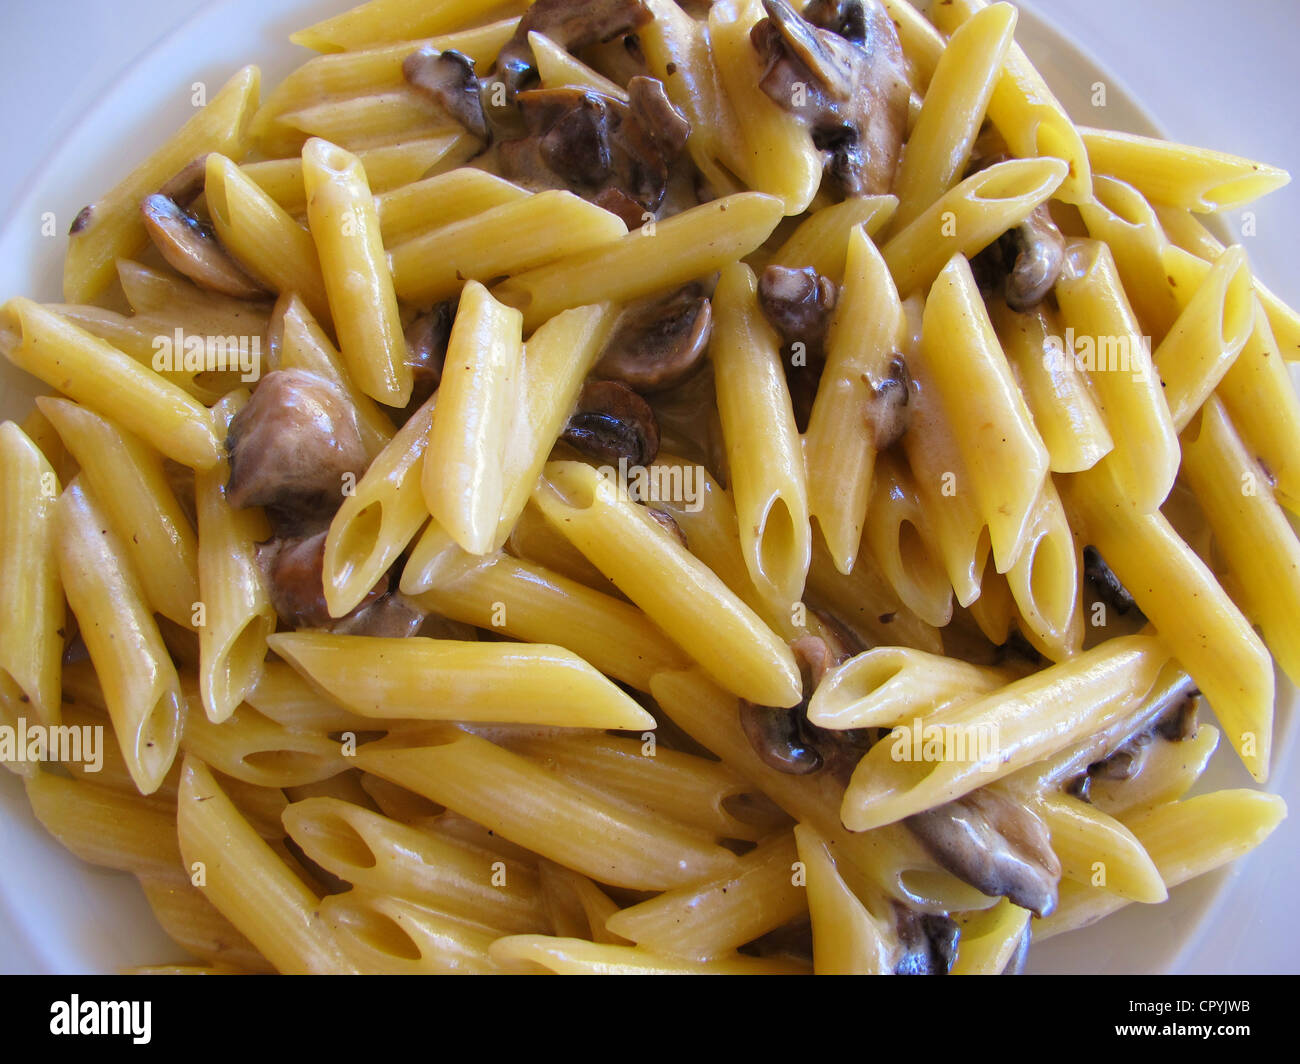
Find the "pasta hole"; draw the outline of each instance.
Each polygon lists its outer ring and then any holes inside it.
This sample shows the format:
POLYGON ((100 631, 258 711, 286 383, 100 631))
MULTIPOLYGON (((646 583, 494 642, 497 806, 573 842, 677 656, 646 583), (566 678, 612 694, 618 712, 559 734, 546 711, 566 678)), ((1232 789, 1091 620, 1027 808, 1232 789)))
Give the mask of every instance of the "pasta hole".
POLYGON ((279 749, 251 751, 240 758, 240 763, 257 778, 247 781, 266 786, 300 786, 323 779, 332 773, 333 764, 320 754, 304 751, 279 749))
POLYGON ((1094 180, 1094 199, 1120 221, 1131 227, 1140 227, 1154 220, 1140 195, 1130 186, 1116 179, 1099 177, 1094 180))
POLYGON ((299 832, 304 850, 324 867, 347 879, 350 872, 375 868, 379 860, 373 850, 358 830, 343 816, 328 814, 322 817, 305 819, 299 832))
POLYGON ((1222 344, 1227 349, 1239 348, 1244 345, 1254 324, 1255 308, 1251 277, 1244 260, 1229 280, 1225 295, 1222 325, 1222 344))
POLYGON ((345 524, 333 551, 326 549, 326 571, 333 569, 336 585, 349 583, 353 573, 364 567, 374 553, 380 540, 383 523, 383 505, 378 501, 364 507, 345 524))
POLYGON ((179 742, 182 705, 179 693, 174 690, 168 690, 161 695, 145 718, 137 736, 136 758, 143 774, 142 785, 148 785, 148 794, 156 789, 172 764, 179 742))
POLYGON ((758 560, 761 574, 783 594, 797 581, 798 575, 789 571, 791 561, 797 562, 798 548, 795 524, 793 517, 784 499, 778 496, 773 502, 764 518, 758 546, 758 560))
POLYGON ((1054 536, 1043 536, 1034 546, 1030 561, 1030 593, 1035 608, 1054 631, 1062 631, 1068 625, 1077 586, 1077 567, 1072 550, 1066 551, 1054 536))
POLYGON ((366 906, 359 905, 347 908, 339 917, 342 930, 351 935, 361 944, 376 952, 386 956, 410 962, 419 962, 422 958, 422 952, 411 937, 394 918, 366 906))
POLYGON ((317 164, 323 168, 340 175, 348 173, 356 158, 342 148, 323 139, 315 139, 309 145, 308 150, 317 164))
POLYGON ((225 656, 225 665, 214 682, 213 699, 223 718, 235 709, 252 687, 266 657, 267 639, 272 631, 272 623, 268 617, 256 616, 246 623, 232 642, 225 656))

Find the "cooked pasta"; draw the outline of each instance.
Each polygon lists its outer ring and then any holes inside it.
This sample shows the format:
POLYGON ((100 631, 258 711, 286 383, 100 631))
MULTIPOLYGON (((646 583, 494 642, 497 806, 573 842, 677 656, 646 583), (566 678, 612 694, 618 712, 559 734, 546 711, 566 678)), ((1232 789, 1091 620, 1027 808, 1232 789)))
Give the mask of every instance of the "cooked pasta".
POLYGON ((136 971, 351 973, 991 974, 1020 968, 1031 940, 1079 928, 1125 905, 1164 903, 1171 887, 1259 846, 1286 813, 1281 797, 1235 789, 1189 795, 1220 743, 1262 784, 1273 766, 1274 664, 1300 683, 1300 421, 1283 359, 1297 355, 1298 317, 1256 278, 1243 246, 1223 247, 1197 219, 1279 188, 1284 171, 1224 153, 1074 124, 1018 41, 1012 3, 944 0, 931 19, 905 0, 607 0, 372 0, 293 35, 318 53, 260 99, 257 67, 243 69, 169 141, 76 218, 58 304, 16 296, 0 309, 0 353, 49 388, 25 421, 0 423, 0 754, 50 834, 84 861, 131 875, 182 951, 136 971))

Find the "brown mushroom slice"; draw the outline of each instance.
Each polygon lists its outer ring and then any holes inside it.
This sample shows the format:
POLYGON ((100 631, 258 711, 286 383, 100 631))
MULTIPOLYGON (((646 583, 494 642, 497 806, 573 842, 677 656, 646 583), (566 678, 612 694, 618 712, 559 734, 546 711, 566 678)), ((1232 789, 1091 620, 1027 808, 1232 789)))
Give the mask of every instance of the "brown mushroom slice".
POLYGON ((1123 615, 1136 608, 1135 600, 1123 585, 1117 576, 1094 546, 1086 545, 1083 550, 1084 570, 1085 579, 1093 586, 1101 600, 1114 608, 1119 614, 1123 615))
POLYGON ((712 329, 711 303, 698 285, 690 285, 667 297, 628 309, 622 315, 593 371, 594 376, 619 381, 641 393, 651 394, 672 388, 702 365, 712 329))
POLYGON ((349 400, 337 384, 301 369, 278 370, 264 376, 249 401, 230 423, 226 444, 230 457, 229 501, 236 507, 262 506, 283 532, 317 531, 311 525, 326 523, 341 503, 346 474, 358 479, 367 466, 367 456, 349 400))
POLYGON ((570 417, 561 438, 581 454, 602 464, 617 465, 622 461, 628 466, 648 466, 656 457, 659 447, 659 429, 652 410, 642 397, 625 385, 615 381, 593 381, 585 384, 575 411, 570 417))
POLYGON ((765 317, 786 343, 802 342, 808 350, 820 352, 838 300, 838 289, 834 282, 811 267, 793 268, 771 265, 765 268, 758 281, 758 300, 765 317))
POLYGON ((784 0, 762 0, 767 17, 751 28, 751 42, 765 66, 758 85, 775 103, 801 117, 808 126, 815 146, 828 153, 826 171, 847 197, 889 192, 903 144, 911 92, 898 31, 879 0, 837 0, 811 5, 802 17, 784 0))
POLYGON ((877 451, 883 450, 901 439, 910 423, 912 381, 904 358, 900 352, 890 361, 887 374, 883 380, 874 384, 871 397, 868 404, 867 419, 872 429, 874 445, 877 451))
POLYGON ((236 298, 257 299, 266 297, 268 292, 244 272, 220 244, 212 227, 181 208, 169 197, 156 193, 142 201, 141 210, 146 228, 153 243, 170 266, 203 288, 236 298))
MULTIPOLYGON (((311 536, 300 538, 274 539, 258 546, 257 558, 271 602, 282 624, 292 629, 313 628, 328 628, 334 624, 326 603, 323 582, 323 560, 327 531, 321 531, 311 536)), ((359 609, 363 608, 388 590, 388 579, 386 574, 368 594, 359 609)))
POLYGON ((447 114, 459 123, 472 135, 486 142, 489 137, 489 126, 482 102, 480 82, 475 73, 474 60, 460 52, 453 50, 439 51, 430 47, 423 47, 407 56, 402 65, 403 77, 408 83, 431 99, 447 114))
POLYGON ((906 818, 905 825, 940 866, 990 897, 1002 896, 1042 918, 1055 910, 1062 865, 1050 845, 1050 834, 1043 820, 1031 809, 990 788, 982 788, 956 800, 906 818))
POLYGON ((894 975, 948 975, 956 959, 960 932, 960 926, 947 915, 923 913, 895 902, 895 922, 902 953, 893 970, 894 975))
POLYGON ((593 89, 568 87, 521 91, 515 98, 524 131, 520 136, 501 140, 496 151, 502 176, 531 188, 565 188, 617 214, 632 228, 660 209, 667 191, 671 163, 680 154, 690 126, 669 101, 659 81, 640 76, 631 80, 628 103, 593 89))
POLYGON ((197 157, 179 171, 159 188, 159 194, 166 196, 182 208, 188 207, 204 190, 206 179, 206 169, 208 154, 206 153, 197 157))
POLYGON ((828 670, 848 658, 848 653, 832 632, 831 643, 819 636, 802 636, 790 645, 799 664, 803 682, 803 701, 795 707, 787 708, 757 706, 742 700, 740 710, 741 726, 756 753, 769 767, 788 774, 806 775, 826 769, 845 783, 871 744, 872 734, 864 730, 835 731, 815 726, 807 718, 808 701, 828 670))
POLYGON ((1102 761, 1089 767, 1089 776, 1095 779, 1122 781, 1131 779, 1138 775, 1146 763, 1153 740, 1153 733, 1143 733, 1132 738, 1102 761))
POLYGON ((668 511, 655 507, 647 507, 647 511, 652 518, 669 532, 683 548, 688 548, 688 543, 686 535, 677 521, 668 511))
POLYGON ((739 704, 739 715, 742 728, 752 748, 765 765, 779 772, 792 775, 808 775, 820 770, 825 762, 822 755, 808 740, 801 725, 800 714, 801 706, 790 709, 755 705, 742 699, 739 704))
POLYGON ((639 75, 630 80, 627 87, 630 111, 636 122, 636 127, 644 133, 660 153, 667 158, 675 157, 685 148, 690 132, 690 124, 681 111, 672 103, 662 82, 654 77, 639 75))
POLYGON ((404 332, 408 353, 405 363, 411 367, 414 383, 410 402, 407 408, 408 413, 415 413, 439 386, 454 316, 454 304, 446 300, 413 319, 404 332))
POLYGON ((521 18, 513 36, 500 50, 494 69, 512 95, 536 77, 535 60, 528 42, 529 32, 540 32, 570 53, 629 34, 652 20, 654 16, 641 0, 591 0, 577 5, 569 0, 536 0, 521 18))
POLYGON ((1015 311, 1022 312, 1036 307, 1054 286, 1064 265, 1065 238, 1054 222, 1046 204, 1040 204, 1022 223, 1012 231, 1016 252, 1007 280, 1005 294, 1008 305, 1015 311))
POLYGON ((390 591, 359 606, 346 616, 333 622, 331 629, 334 633, 382 638, 408 638, 417 634, 428 615, 427 611, 399 592, 390 591))

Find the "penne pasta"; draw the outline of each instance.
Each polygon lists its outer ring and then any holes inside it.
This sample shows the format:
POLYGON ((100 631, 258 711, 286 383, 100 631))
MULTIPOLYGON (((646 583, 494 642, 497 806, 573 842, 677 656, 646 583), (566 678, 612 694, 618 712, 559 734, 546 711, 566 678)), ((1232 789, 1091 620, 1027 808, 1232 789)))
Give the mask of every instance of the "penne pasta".
POLYGON ((141 200, 157 191, 193 160, 213 151, 238 159, 246 151, 248 125, 259 99, 260 71, 253 65, 239 70, 186 124, 102 198, 82 209, 73 223, 63 275, 63 297, 68 303, 85 303, 100 295, 113 280, 117 260, 133 257, 149 240, 139 208, 141 200))
POLYGON ((723 271, 713 298, 715 322, 708 352, 715 374, 718 407, 726 446, 743 556, 755 588, 774 610, 784 612, 801 599, 811 551, 807 487, 803 455, 782 367, 779 337, 763 319, 758 302, 756 278, 747 267, 737 264, 723 271))
POLYGON ((0 422, 0 543, 4 543, 0 561, 0 722, 12 729, 32 711, 41 724, 58 725, 61 714, 61 670, 65 613, 57 554, 59 482, 51 466, 32 441, 13 421, 0 422))
POLYGON ((392 639, 307 632, 284 633, 270 637, 270 646, 314 684, 357 714, 378 719, 463 720, 529 723, 563 727, 654 728, 654 720, 633 701, 574 654, 554 645, 464 642, 413 637, 392 639), (357 682, 361 675, 369 675, 364 689, 357 682))
POLYGON ((177 753, 185 712, 177 672, 144 599, 138 577, 124 558, 124 546, 110 529, 99 505, 76 479, 59 497, 56 520, 56 548, 62 585, 102 687, 104 700, 129 771, 140 792, 147 795, 158 788, 177 753))
POLYGON ((593 468, 570 462, 552 462, 533 498, 545 516, 669 636, 725 686, 761 705, 794 705, 800 700, 798 673, 791 650, 711 572, 679 545, 672 535, 639 507, 621 498, 612 480, 593 468), (714 607, 706 613, 698 610, 705 602, 714 607))
POLYGON ((386 405, 400 407, 409 402, 412 384, 393 283, 384 254, 373 198, 360 160, 348 151, 320 139, 312 139, 303 147, 303 169, 311 234, 318 253, 331 314, 338 324, 340 347, 352 378, 363 393, 386 405))
POLYGON ((1210 213, 1242 206, 1288 183, 1290 179, 1286 172, 1264 164, 1226 154, 1136 135, 1085 127, 1080 129, 1092 169, 1131 184, 1152 202, 1202 213, 1210 213))

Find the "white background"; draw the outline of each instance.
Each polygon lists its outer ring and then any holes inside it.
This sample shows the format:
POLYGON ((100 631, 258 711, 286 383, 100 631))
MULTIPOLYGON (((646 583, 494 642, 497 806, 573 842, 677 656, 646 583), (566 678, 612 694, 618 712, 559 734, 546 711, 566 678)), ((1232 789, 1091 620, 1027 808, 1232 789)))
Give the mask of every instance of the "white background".
MULTIPOLYGON (((1173 138, 1263 159, 1300 175, 1300 85, 1295 52, 1300 35, 1300 4, 1291 0, 1034 0, 1020 5, 1035 10, 1122 82, 1173 138)), ((11 211, 34 187, 44 161, 96 100, 142 57, 214 0, 0 0, 0 140, 5 156, 0 172, 0 223, 9 224, 11 211)), ((1294 816, 1268 841, 1265 852, 1232 875, 1228 892, 1215 903, 1212 917, 1176 959, 1162 961, 1183 972, 1300 971, 1300 934, 1292 914, 1300 865, 1300 789, 1294 749, 1275 751, 1275 775, 1269 787, 1289 798, 1294 816)), ((1300 303, 1300 264, 1296 250, 1300 182, 1268 198, 1257 209, 1258 238, 1244 241, 1258 272, 1289 302, 1300 303)), ((274 37, 349 5, 343 0, 277 2, 274 37)), ((38 961, 0 911, 0 973, 39 970, 38 961)), ((112 167, 96 187, 107 187, 165 134, 161 128, 145 144, 125 137, 112 167)), ((1069 968, 1081 936, 1067 936, 1039 954, 1041 968, 1069 968)), ((193 56, 194 76, 216 86, 232 65, 198 49, 193 56)), ((1184 937, 1185 927, 1169 926, 1168 906, 1138 914, 1158 936, 1184 937)), ((84 890, 124 890, 116 877, 94 873, 84 890)), ((63 232, 81 202, 50 202, 63 232)), ((6 850, 5 824, 0 823, 0 879, 16 857, 6 850)), ((0 797, 22 796, 13 778, 0 771, 0 797)), ((95 928, 96 936, 129 936, 131 928, 95 928)), ((1104 111, 1079 120, 1107 124, 1104 111)))

